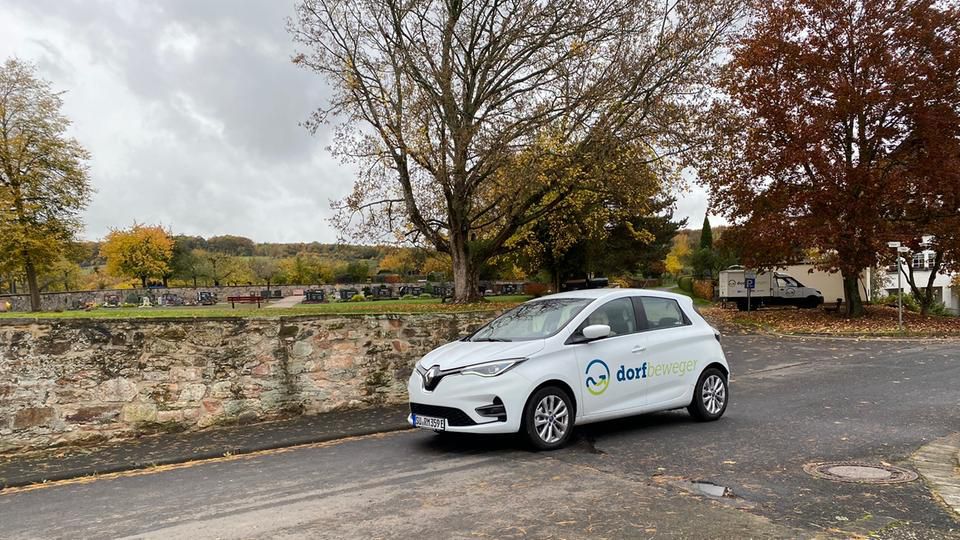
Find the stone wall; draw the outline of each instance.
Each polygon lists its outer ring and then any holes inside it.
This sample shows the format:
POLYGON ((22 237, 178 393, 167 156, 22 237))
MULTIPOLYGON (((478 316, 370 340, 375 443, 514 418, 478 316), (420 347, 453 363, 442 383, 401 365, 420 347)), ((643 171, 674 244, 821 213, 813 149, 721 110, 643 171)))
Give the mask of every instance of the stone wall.
POLYGON ((320 316, 273 319, 59 320, 40 321, 14 320, 0 322, 0 451, 51 445, 92 438, 114 438, 145 431, 195 429, 220 423, 245 422, 288 414, 317 413, 340 409, 401 402, 406 399, 406 382, 417 359, 433 348, 473 330, 496 314, 489 312, 451 314, 320 316))
MULTIPOLYGON (((229 296, 237 296, 256 295, 267 288, 263 286, 225 286, 223 287, 188 287, 141 289, 115 289, 45 293, 41 294, 41 301, 42 311, 67 310, 89 302, 93 302, 99 305, 104 304, 108 295, 118 295, 122 303, 131 293, 140 296, 147 295, 156 298, 165 293, 170 293, 178 295, 185 300, 195 299, 199 291, 207 291, 216 293, 222 302, 229 296)), ((7 302, 11 303, 11 311, 30 311, 30 295, 22 294, 16 295, 0 295, 0 303, 7 302)), ((292 294, 294 290, 309 288, 301 285, 285 285, 281 286, 271 285, 270 290, 281 290, 284 297, 292 294)))

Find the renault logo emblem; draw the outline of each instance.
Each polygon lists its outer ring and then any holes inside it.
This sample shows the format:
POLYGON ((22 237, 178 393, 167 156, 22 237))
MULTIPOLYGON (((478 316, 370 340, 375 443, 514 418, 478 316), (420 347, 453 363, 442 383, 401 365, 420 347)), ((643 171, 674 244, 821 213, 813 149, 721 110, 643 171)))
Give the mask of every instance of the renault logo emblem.
POLYGON ((438 366, 432 366, 424 375, 424 387, 428 390, 432 390, 436 385, 439 381, 440 374, 441 374, 440 370, 438 366))

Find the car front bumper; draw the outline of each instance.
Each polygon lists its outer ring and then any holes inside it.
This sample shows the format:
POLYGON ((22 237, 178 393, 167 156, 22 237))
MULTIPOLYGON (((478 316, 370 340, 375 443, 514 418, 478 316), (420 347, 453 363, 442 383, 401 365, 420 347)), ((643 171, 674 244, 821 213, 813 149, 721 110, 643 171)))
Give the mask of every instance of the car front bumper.
MULTIPOLYGON (((512 370, 495 377, 486 377, 455 374, 444 377, 433 391, 428 391, 423 388, 423 379, 416 369, 408 381, 408 392, 411 404, 418 404, 431 411, 438 407, 457 409, 463 414, 448 415, 443 412, 420 412, 421 415, 448 418, 446 431, 468 433, 514 433, 519 430, 524 406, 530 390, 530 381, 512 370), (497 397, 503 403, 506 413, 505 421, 478 414, 476 408, 492 405, 497 397), (451 425, 451 419, 460 424, 470 422, 470 425, 451 425)), ((412 413, 407 421, 413 425, 412 413)))

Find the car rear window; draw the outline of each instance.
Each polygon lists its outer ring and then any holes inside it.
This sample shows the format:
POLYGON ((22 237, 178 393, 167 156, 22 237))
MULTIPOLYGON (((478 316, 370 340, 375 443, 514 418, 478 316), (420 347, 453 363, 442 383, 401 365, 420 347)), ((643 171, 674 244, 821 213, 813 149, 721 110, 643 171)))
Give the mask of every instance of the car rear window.
POLYGON ((641 303, 646 321, 646 327, 651 330, 669 328, 688 325, 690 324, 689 320, 684 314, 677 301, 669 298, 649 297, 641 297, 641 303))

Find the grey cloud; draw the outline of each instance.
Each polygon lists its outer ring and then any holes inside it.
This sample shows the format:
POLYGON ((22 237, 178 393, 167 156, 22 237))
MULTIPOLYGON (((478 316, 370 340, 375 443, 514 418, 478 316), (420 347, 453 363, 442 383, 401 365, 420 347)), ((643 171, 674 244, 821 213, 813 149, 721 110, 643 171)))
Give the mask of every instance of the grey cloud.
POLYGON ((325 130, 312 137, 300 124, 325 98, 327 90, 320 78, 296 68, 289 60, 295 48, 286 30, 286 18, 293 13, 294 1, 248 0, 138 2, 74 0, 0 0, 0 22, 20 26, 20 40, 4 36, 0 27, 0 57, 15 54, 37 63, 43 76, 52 80, 56 88, 67 90, 66 107, 80 139, 93 152, 92 179, 98 192, 86 215, 88 237, 101 237, 111 227, 126 226, 133 221, 161 222, 178 232, 207 235, 233 233, 265 240, 334 240, 336 235, 325 218, 330 216, 329 201, 346 195, 352 182, 352 172, 324 150, 331 135, 325 130))
MULTIPOLYGON (((167 0, 159 2, 119 0, 0 0, 0 59, 14 54, 37 63, 42 75, 67 92, 65 112, 72 117, 78 138, 92 152, 92 180, 97 193, 85 216, 88 238, 102 237, 111 227, 124 227, 135 221, 164 224, 179 233, 209 235, 230 233, 245 235, 263 241, 334 241, 337 235, 328 222, 330 200, 346 196, 354 179, 351 171, 325 150, 333 131, 325 128, 312 137, 300 124, 329 94, 321 79, 292 65, 290 58, 296 48, 286 29, 286 18, 293 15, 295 0, 167 0)), ((705 196, 695 191, 678 202, 678 215, 691 217, 690 226, 698 226, 705 209, 705 196)))

